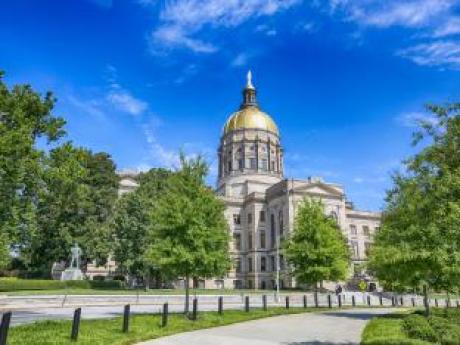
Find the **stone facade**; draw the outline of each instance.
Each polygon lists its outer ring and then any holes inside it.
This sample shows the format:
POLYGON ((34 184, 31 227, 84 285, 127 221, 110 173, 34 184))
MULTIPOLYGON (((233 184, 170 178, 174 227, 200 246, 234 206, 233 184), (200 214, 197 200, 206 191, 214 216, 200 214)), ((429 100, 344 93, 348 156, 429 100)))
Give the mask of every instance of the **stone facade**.
POLYGON ((219 161, 219 173, 217 187, 217 193, 227 205, 225 215, 228 221, 232 238, 231 251, 234 267, 225 280, 225 287, 271 289, 276 286, 275 278, 278 264, 280 269, 280 287, 295 287, 295 281, 288 275, 286 262, 278 249, 281 238, 292 231, 297 207, 304 197, 319 199, 324 203, 326 214, 336 219, 340 228, 346 237, 352 250, 353 265, 366 261, 366 252, 372 241, 373 234, 379 228, 381 213, 354 210, 352 203, 347 202, 344 190, 342 186, 324 181, 320 178, 312 177, 305 180, 287 179, 283 177, 283 152, 277 127, 268 115, 260 110, 255 97, 255 89, 249 81, 243 92, 243 102, 239 111, 231 115, 224 128, 218 153, 219 161), (235 122, 235 115, 241 118, 235 122), (242 125, 234 126, 237 121, 242 125), (246 102, 249 97, 251 103, 246 102))
MULTIPOLYGON (((226 277, 197 281, 198 286, 204 288, 242 288, 273 289, 276 285, 276 272, 279 264, 280 288, 290 288, 296 286, 295 280, 288 276, 287 266, 279 247, 281 238, 292 231, 298 205, 306 197, 319 199, 324 203, 326 214, 336 219, 351 248, 353 265, 358 265, 366 261, 366 252, 372 241, 374 232, 379 229, 381 213, 355 210, 352 203, 347 201, 343 187, 337 184, 326 182, 321 178, 313 177, 303 180, 285 178, 283 172, 283 151, 278 128, 269 115, 261 111, 256 99, 256 91, 248 74, 248 82, 243 91, 243 102, 239 110, 232 114, 224 126, 218 150, 218 179, 216 193, 226 204, 225 215, 227 219, 232 240, 230 246, 233 268, 226 277)), ((133 173, 121 173, 120 195, 133 190, 138 186, 133 173)), ((180 280, 174 285, 181 286, 184 282, 180 280)))

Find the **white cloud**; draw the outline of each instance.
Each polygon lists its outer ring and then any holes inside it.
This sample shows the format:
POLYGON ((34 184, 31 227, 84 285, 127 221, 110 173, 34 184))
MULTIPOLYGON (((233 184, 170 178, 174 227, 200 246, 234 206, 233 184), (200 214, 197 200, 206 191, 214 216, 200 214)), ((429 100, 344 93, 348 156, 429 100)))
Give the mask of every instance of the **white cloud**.
POLYGON ((398 51, 397 55, 401 56, 410 60, 419 65, 426 66, 432 66, 444 68, 445 67, 455 69, 460 69, 460 42, 450 40, 448 41, 437 41, 418 44, 398 51))
POLYGON ((235 67, 239 67, 247 65, 248 59, 248 55, 245 53, 240 53, 234 58, 231 64, 231 65, 235 67))
POLYGON ((132 115, 138 115, 146 111, 148 107, 147 103, 143 101, 132 96, 127 90, 123 89, 112 89, 107 95, 107 100, 114 106, 120 110, 124 112, 128 113, 132 115))
POLYGON ((436 19, 449 13, 456 3, 457 5, 459 0, 405 0, 393 1, 371 0, 330 0, 329 3, 332 12, 344 11, 348 20, 357 22, 363 25, 386 28, 391 26, 416 27, 422 27, 432 25, 436 19))
POLYGON ((439 25, 439 27, 435 29, 434 34, 433 32, 433 37, 438 37, 436 38, 460 34, 460 17, 451 17, 446 20, 446 21, 439 25))
POLYGON ((230 28, 235 27, 251 19, 266 16, 272 16, 278 12, 289 8, 302 1, 300 0, 176 0, 167 2, 160 14, 160 20, 161 24, 152 32, 152 50, 155 52, 165 48, 169 49, 174 48, 186 48, 198 53, 210 53, 214 52, 218 49, 214 44, 205 41, 197 37, 205 26, 213 28, 230 28))

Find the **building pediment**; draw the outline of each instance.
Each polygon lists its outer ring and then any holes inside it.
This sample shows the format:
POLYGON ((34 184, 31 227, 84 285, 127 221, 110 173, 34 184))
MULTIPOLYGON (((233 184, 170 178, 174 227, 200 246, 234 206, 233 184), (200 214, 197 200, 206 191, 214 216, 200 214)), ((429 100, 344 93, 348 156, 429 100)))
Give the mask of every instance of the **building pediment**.
POLYGON ((307 183, 304 185, 294 188, 294 191, 297 193, 317 195, 331 196, 338 197, 342 197, 343 195, 343 191, 337 188, 327 184, 321 182, 317 182, 315 183, 307 183))

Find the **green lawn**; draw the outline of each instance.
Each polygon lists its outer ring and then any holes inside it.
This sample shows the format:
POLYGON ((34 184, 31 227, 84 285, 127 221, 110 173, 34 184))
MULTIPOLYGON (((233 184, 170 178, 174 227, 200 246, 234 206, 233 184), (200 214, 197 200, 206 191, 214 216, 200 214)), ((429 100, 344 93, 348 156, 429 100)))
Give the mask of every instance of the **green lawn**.
MULTIPOLYGON (((129 289, 86 289, 70 288, 68 289, 42 290, 26 290, 14 291, 0 292, 0 295, 20 296, 27 295, 63 295, 67 294, 72 295, 135 295, 139 293, 141 295, 184 295, 185 291, 182 289, 150 289, 149 291, 129 289)), ((273 290, 247 290, 237 289, 239 290, 231 289, 195 289, 191 291, 191 295, 197 294, 198 295, 229 295, 250 294, 271 295, 275 293, 273 290)), ((285 290, 287 291, 281 291, 282 294, 301 293, 300 291, 285 290)))
POLYGON ((432 344, 451 345, 460 345, 460 310, 452 308, 448 310, 441 308, 432 309, 432 316, 427 319, 421 315, 422 311, 392 314, 375 318, 370 321, 363 332, 361 345, 428 345, 432 344))
POLYGON ((278 315, 310 312, 319 310, 314 308, 305 309, 301 308, 270 308, 267 312, 260 309, 254 309, 249 312, 234 310, 228 310, 221 316, 216 312, 208 312, 198 313, 198 321, 191 321, 181 314, 171 314, 166 328, 160 328, 161 315, 136 315, 131 317, 129 333, 122 333, 122 317, 103 320, 82 320, 80 328, 80 334, 77 342, 70 342, 71 321, 47 321, 11 328, 7 345, 25 345, 29 344, 40 345, 51 344, 60 345, 64 344, 101 345, 105 344, 110 345, 129 344, 182 332, 225 325, 255 319, 278 315))

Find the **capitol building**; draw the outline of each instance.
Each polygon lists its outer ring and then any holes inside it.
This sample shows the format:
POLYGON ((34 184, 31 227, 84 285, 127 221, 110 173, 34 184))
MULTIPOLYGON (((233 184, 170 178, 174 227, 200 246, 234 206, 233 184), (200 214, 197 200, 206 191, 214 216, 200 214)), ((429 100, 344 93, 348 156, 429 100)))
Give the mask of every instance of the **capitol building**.
MULTIPOLYGON (((288 267, 279 248, 282 237, 293 231, 296 210, 300 202, 306 197, 320 199, 325 206, 325 213, 334 219, 347 239, 351 249, 353 266, 364 262, 375 231, 379 229, 381 213, 356 210, 346 197, 343 186, 328 182, 319 177, 310 177, 304 180, 286 178, 284 174, 283 151, 280 132, 275 122, 261 107, 256 98, 257 93, 249 71, 246 85, 243 90, 243 98, 239 109, 230 116, 224 125, 218 149, 218 178, 216 192, 226 205, 225 215, 228 222, 232 240, 230 246, 231 256, 234 263, 233 268, 226 277, 200 281, 200 287, 209 288, 227 288, 272 289, 276 286, 278 270, 280 288, 288 288, 295 287, 295 281, 288 273, 288 267)), ((128 192, 137 186, 132 176, 124 175, 120 183, 120 193, 128 192)))

